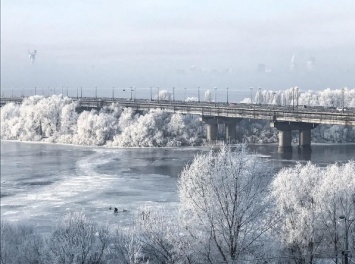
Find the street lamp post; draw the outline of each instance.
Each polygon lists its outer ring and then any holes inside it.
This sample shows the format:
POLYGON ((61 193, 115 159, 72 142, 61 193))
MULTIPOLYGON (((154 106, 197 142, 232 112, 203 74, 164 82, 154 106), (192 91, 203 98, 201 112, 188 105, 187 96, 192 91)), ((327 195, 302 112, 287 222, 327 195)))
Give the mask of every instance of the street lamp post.
POLYGON ((250 95, 251 105, 253 101, 253 87, 250 87, 250 91, 251 93, 250 95))
POLYGON ((175 101, 175 87, 173 87, 173 101, 175 101))
POLYGON ((112 87, 112 99, 113 101, 115 96, 114 93, 114 89, 116 88, 112 87))
POLYGON ((293 108, 293 112, 294 110, 294 93, 295 87, 292 87, 292 98, 293 108))
POLYGON ((157 94, 158 98, 156 99, 158 99, 158 103, 160 103, 160 94, 159 96, 160 90, 158 86, 157 89, 157 94))
POLYGON ((345 240, 344 257, 344 264, 349 264, 349 260, 348 256, 350 251, 349 250, 349 246, 348 235, 350 227, 355 220, 355 219, 350 219, 352 220, 347 219, 345 215, 342 215, 338 218, 344 220, 344 224, 345 240))
POLYGON ((229 98, 228 89, 229 91, 229 87, 226 87, 227 95, 227 99, 226 97, 227 100, 226 101, 228 105, 229 100, 228 96, 229 98))
POLYGON ((345 93, 344 95, 345 90, 343 86, 342 91, 342 113, 344 113, 344 109, 345 99, 345 93))
POLYGON ((187 88, 185 86, 184 91, 184 102, 186 102, 186 90, 187 88))
POLYGON ((198 87, 198 102, 200 102, 200 87, 198 87))
POLYGON ((215 99, 214 97, 215 105, 217 101, 216 99, 217 87, 214 87, 215 92, 214 95, 215 99))
POLYGON ((150 87, 150 99, 152 102, 152 87, 150 87))
POLYGON ((133 89, 134 88, 130 87, 130 99, 132 102, 132 95, 133 89))
POLYGON ((261 104, 261 87, 257 88, 259 89, 258 102, 260 106, 261 104))

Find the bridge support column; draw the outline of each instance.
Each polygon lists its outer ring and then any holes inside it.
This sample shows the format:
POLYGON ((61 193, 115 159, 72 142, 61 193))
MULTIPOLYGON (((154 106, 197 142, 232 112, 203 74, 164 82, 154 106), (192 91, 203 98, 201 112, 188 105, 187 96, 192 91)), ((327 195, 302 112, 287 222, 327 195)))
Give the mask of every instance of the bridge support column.
POLYGON ((283 153, 288 152, 292 152, 291 139, 291 130, 286 130, 282 131, 283 130, 279 131, 279 141, 278 152, 283 153))
POLYGON ((236 123, 234 122, 230 123, 226 123, 225 126, 225 135, 226 141, 229 141, 229 143, 232 139, 232 141, 236 139, 236 123))
POLYGON ((299 130, 299 151, 311 151, 311 129, 315 128, 318 124, 309 123, 295 122, 274 121, 269 126, 274 127, 279 130, 279 144, 278 151, 281 153, 288 152, 292 152, 291 139, 291 130, 299 130))
POLYGON ((218 131, 218 124, 208 124, 207 127, 207 140, 210 141, 215 140, 217 139, 218 131))
POLYGON ((311 151, 311 130, 309 129, 305 129, 307 130, 299 130, 299 150, 304 151, 311 151))

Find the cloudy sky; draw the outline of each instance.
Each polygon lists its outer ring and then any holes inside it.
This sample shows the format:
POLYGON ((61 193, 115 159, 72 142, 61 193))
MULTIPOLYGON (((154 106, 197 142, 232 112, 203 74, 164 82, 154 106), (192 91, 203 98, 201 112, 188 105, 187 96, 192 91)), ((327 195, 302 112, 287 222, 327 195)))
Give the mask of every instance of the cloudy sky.
POLYGON ((2 0, 1 5, 1 89, 32 87, 58 87, 62 86, 77 87, 142 87, 159 86, 164 88, 179 87, 229 87, 236 90, 247 89, 251 86, 266 89, 284 89, 297 85, 302 89, 338 88, 344 86, 355 87, 355 0, 334 1, 326 0, 313 1, 305 0, 223 0, 219 1, 205 0, 133 0, 129 1, 113 0, 63 0, 59 1, 37 0, 2 0), (34 65, 29 59, 28 50, 38 50, 34 65))

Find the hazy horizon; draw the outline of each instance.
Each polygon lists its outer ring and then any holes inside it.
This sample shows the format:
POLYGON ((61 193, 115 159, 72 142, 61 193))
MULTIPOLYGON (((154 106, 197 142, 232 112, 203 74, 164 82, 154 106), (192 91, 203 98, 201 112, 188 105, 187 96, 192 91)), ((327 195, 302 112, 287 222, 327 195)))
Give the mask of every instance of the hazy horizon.
POLYGON ((227 1, 142 1, 75 1, 13 0, 1 2, 1 86, 2 90, 38 87, 95 87, 108 89, 112 87, 160 87, 164 89, 179 87, 210 89, 228 87, 232 90, 247 90, 250 86, 281 90, 296 85, 305 90, 311 89, 316 90, 328 88, 336 89, 345 86, 355 88, 355 17, 353 13, 355 2, 350 0, 339 2, 327 0, 311 3, 307 1, 227 1), (34 64, 30 61, 28 51, 37 50, 34 64))

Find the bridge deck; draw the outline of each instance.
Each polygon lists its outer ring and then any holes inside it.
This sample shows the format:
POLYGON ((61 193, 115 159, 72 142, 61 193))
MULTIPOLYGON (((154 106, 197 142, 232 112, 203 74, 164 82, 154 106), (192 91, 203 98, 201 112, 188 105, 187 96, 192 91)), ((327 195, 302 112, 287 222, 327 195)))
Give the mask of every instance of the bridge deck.
MULTIPOLYGON (((100 108, 104 106, 109 106, 113 104, 119 105, 123 107, 130 107, 136 110, 162 109, 169 112, 204 116, 209 117, 245 118, 250 119, 257 119, 273 121, 300 122, 308 123, 355 126, 355 109, 347 109, 343 112, 332 109, 320 107, 286 107, 270 105, 240 104, 215 103, 201 102, 168 101, 156 100, 131 100, 115 98, 71 98, 78 103, 77 108, 100 108)), ((9 102, 21 103, 24 98, 0 98, 0 107, 9 102)))

